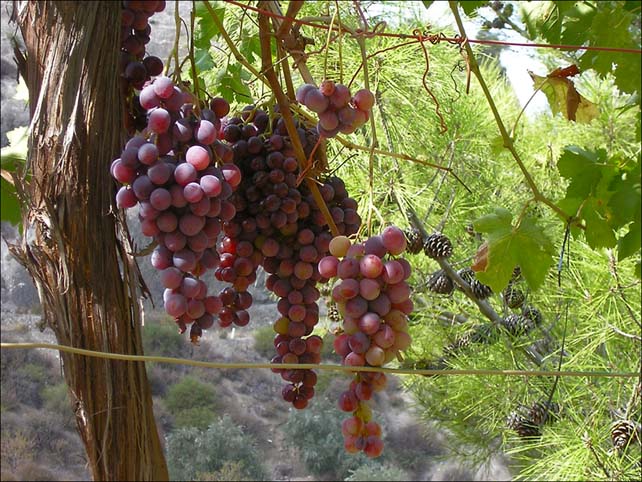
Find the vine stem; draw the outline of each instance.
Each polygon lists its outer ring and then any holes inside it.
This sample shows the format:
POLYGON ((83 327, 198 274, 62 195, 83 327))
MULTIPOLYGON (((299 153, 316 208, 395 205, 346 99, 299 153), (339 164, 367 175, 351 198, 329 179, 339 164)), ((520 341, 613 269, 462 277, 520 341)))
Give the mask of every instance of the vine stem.
POLYGON ((169 55, 168 59, 165 65, 165 75, 167 76, 170 67, 171 59, 174 58, 175 64, 176 73, 180 73, 178 54, 181 25, 181 21, 179 9, 179 1, 175 0, 175 9, 174 13, 175 27, 175 35, 174 42, 172 50, 169 55))
POLYGON ((50 349, 85 356, 124 361, 165 363, 217 369, 305 369, 350 372, 379 372, 400 375, 433 375, 456 376, 474 375, 503 376, 521 376, 532 377, 553 376, 603 378, 634 378, 640 376, 634 372, 578 371, 547 371, 471 369, 434 370, 426 369, 402 369, 367 366, 354 366, 323 364, 298 364, 246 363, 211 362, 170 357, 120 354, 82 349, 64 345, 44 343, 9 343, 1 342, 0 346, 1 350, 16 349, 50 349))
MULTIPOLYGON (((566 222, 573 220, 576 225, 582 229, 585 229, 583 225, 567 214, 558 206, 542 194, 538 188, 516 149, 513 140, 510 136, 502 120, 501 116, 493 99, 491 92, 482 75, 471 46, 468 42, 463 42, 462 47, 466 49, 470 70, 478 80, 484 94, 498 126, 503 142, 504 147, 509 151, 518 165, 536 201, 543 203, 555 212, 561 218, 566 222)), ((449 4, 462 38, 467 38, 465 29, 461 18, 458 11, 457 2, 449 0, 449 4)))

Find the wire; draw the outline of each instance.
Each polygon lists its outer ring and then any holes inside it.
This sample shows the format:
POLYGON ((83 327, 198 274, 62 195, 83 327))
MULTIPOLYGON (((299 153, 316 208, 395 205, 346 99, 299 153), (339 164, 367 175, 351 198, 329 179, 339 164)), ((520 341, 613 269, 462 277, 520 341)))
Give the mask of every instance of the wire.
MULTIPOLYGON (((523 42, 512 42, 484 39, 464 39, 458 36, 452 37, 448 37, 443 34, 407 34, 393 33, 378 31, 365 32, 359 29, 354 34, 372 37, 388 37, 406 39, 413 39, 417 42, 429 41, 434 44, 444 41, 449 43, 460 44, 466 41, 470 43, 492 45, 513 46, 535 48, 550 48, 562 50, 573 50, 602 51, 637 54, 642 54, 642 49, 633 49, 612 47, 594 46, 586 46, 562 44, 529 43, 523 42)), ((305 25, 319 29, 330 30, 329 26, 285 16, 266 10, 246 4, 241 3, 234 0, 226 0, 227 3, 271 17, 289 21, 296 24, 305 25)), ((333 27, 332 30, 336 30, 340 33, 338 27, 333 27)))
POLYGON ((126 361, 166 363, 208 368, 229 369, 314 369, 349 372, 380 372, 398 375, 453 376, 478 375, 499 376, 519 376, 536 377, 540 376, 622 378, 635 378, 640 375, 635 372, 579 371, 539 371, 483 369, 451 369, 447 370, 421 369, 400 369, 366 366, 349 366, 317 364, 300 364, 244 363, 212 362, 158 356, 128 355, 89 350, 56 344, 40 343, 0 343, 0 349, 33 349, 38 348, 55 350, 85 356, 126 361))

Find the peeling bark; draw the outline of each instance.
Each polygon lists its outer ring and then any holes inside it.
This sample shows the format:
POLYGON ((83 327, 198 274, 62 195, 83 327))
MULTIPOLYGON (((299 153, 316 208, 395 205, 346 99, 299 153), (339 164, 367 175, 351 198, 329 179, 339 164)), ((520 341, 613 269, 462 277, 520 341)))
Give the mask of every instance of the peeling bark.
MULTIPOLYGON (((12 251, 33 277, 41 299, 45 321, 53 330, 60 344, 93 350, 136 355, 142 354, 139 301, 144 284, 131 254, 131 244, 123 216, 114 206, 115 185, 109 173, 110 162, 118 153, 124 140, 118 70, 120 22, 120 1, 34 1, 21 4, 18 20, 26 46, 25 77, 29 91, 31 118, 27 172, 29 180, 17 184, 17 190, 22 202, 24 233, 20 244, 12 246, 12 251)), ((168 480, 168 473, 152 410, 152 400, 144 364, 65 354, 61 354, 64 373, 72 400, 78 429, 86 450, 89 464, 94 480, 168 480)))

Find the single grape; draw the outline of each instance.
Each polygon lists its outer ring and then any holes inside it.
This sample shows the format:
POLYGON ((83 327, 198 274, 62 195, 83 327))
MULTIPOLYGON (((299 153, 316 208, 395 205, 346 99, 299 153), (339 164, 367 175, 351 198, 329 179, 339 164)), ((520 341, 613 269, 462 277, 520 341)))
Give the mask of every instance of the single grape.
POLYGON ((375 99, 373 93, 366 89, 361 89, 355 93, 352 100, 354 104, 359 110, 367 112, 373 107, 375 99))
POLYGON ((163 99, 167 99, 171 97, 173 93, 174 84, 172 80, 167 77, 162 76, 156 78, 153 83, 154 91, 159 98, 163 99))
POLYGON ((187 151, 185 155, 186 162, 194 166, 195 170, 201 171, 207 168, 210 164, 210 155, 208 151, 204 148, 200 146, 191 146, 187 151))
POLYGON ((160 134, 167 132, 171 123, 171 117, 168 111, 164 109, 159 107, 152 110, 148 117, 148 125, 151 131, 155 133, 160 134))
POLYGON ((310 89, 306 92, 303 103, 304 105, 314 112, 320 114, 326 110, 329 104, 328 98, 323 95, 318 89, 314 88, 315 89, 310 89))

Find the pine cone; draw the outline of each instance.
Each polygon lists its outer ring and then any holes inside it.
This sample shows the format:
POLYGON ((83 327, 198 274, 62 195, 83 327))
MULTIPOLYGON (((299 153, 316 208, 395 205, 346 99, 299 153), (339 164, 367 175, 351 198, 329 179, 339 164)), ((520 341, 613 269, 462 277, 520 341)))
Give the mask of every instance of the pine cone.
POLYGON ((406 250, 411 254, 416 254, 422 251, 423 245, 423 240, 421 232, 416 228, 410 228, 404 231, 407 241, 407 246, 406 250))
POLYGON ((342 318, 338 309, 336 305, 333 301, 329 301, 327 305, 327 316, 330 320, 334 322, 338 322, 342 320, 342 318))
POLYGON ((532 405, 529 411, 528 418, 530 420, 537 426, 541 426, 552 421, 555 416, 559 411, 559 407, 557 403, 553 402, 546 402, 537 402, 532 405))
POLYGON ((467 331, 455 339, 455 341, 444 348, 444 352, 447 354, 452 354, 468 346, 472 343, 489 344, 497 340, 497 333, 492 324, 481 324, 483 325, 478 325, 467 331))
POLYGON ((512 412, 507 419, 507 424, 508 428, 515 431, 521 438, 530 437, 537 437, 541 436, 540 427, 534 423, 521 413, 524 411, 525 407, 521 407, 516 411, 512 412))
POLYGON ((510 283, 507 288, 503 292, 503 296, 506 303, 509 308, 514 309, 518 308, 522 306, 525 300, 524 293, 520 290, 516 288, 510 283))
POLYGON ((523 316, 519 315, 511 314, 502 320, 502 324, 507 331, 513 336, 517 336, 525 334, 529 332, 534 328, 533 324, 531 320, 523 316))
MULTIPOLYGON (((492 289, 488 286, 482 283, 476 279, 475 272, 470 268, 463 268, 457 271, 457 273, 460 277, 470 285, 471 290, 473 294, 477 299, 481 300, 485 299, 489 297, 493 294, 492 289)), ((463 291, 460 286, 456 287, 461 291, 463 291)))
MULTIPOLYGON (((473 281, 475 281, 475 276, 474 271, 470 268, 463 268, 459 270, 458 269, 457 273, 460 277, 470 285, 472 286, 473 281)), ((457 285, 457 289, 461 291, 463 291, 459 285, 457 285)))
POLYGON ((640 426, 635 424, 632 420, 619 420, 614 423, 611 428, 611 437, 614 448, 619 451, 624 449, 629 445, 635 443, 640 443, 640 426))
POLYGON ((526 318, 530 320, 534 326, 538 326, 542 321, 542 316, 540 311, 534 307, 530 306, 525 306, 522 310, 522 315, 526 318))
POLYGON ((444 235, 438 232, 437 232, 430 235, 423 246, 425 254, 429 257, 434 259, 443 258, 449 258, 452 254, 453 250, 451 241, 444 235))
POLYGON ((451 356, 458 352, 460 350, 468 346, 471 341, 470 332, 467 332, 456 338, 454 342, 444 347, 444 354, 451 356))
POLYGON ((521 268, 518 266, 516 266, 513 271, 512 275, 511 282, 516 282, 520 281, 522 277, 521 272, 521 268))
POLYGON ((452 280, 442 269, 432 274, 428 282, 428 286, 429 290, 435 293, 442 294, 451 294, 454 288, 454 284, 452 280))
POLYGON ((482 300, 490 297, 493 293, 492 289, 488 286, 482 283, 475 278, 471 284, 471 290, 473 294, 477 299, 482 300))
POLYGON ((471 342, 478 343, 491 344, 499 340, 499 334, 497 329, 495 325, 491 323, 484 324, 478 325, 472 330, 471 342))

